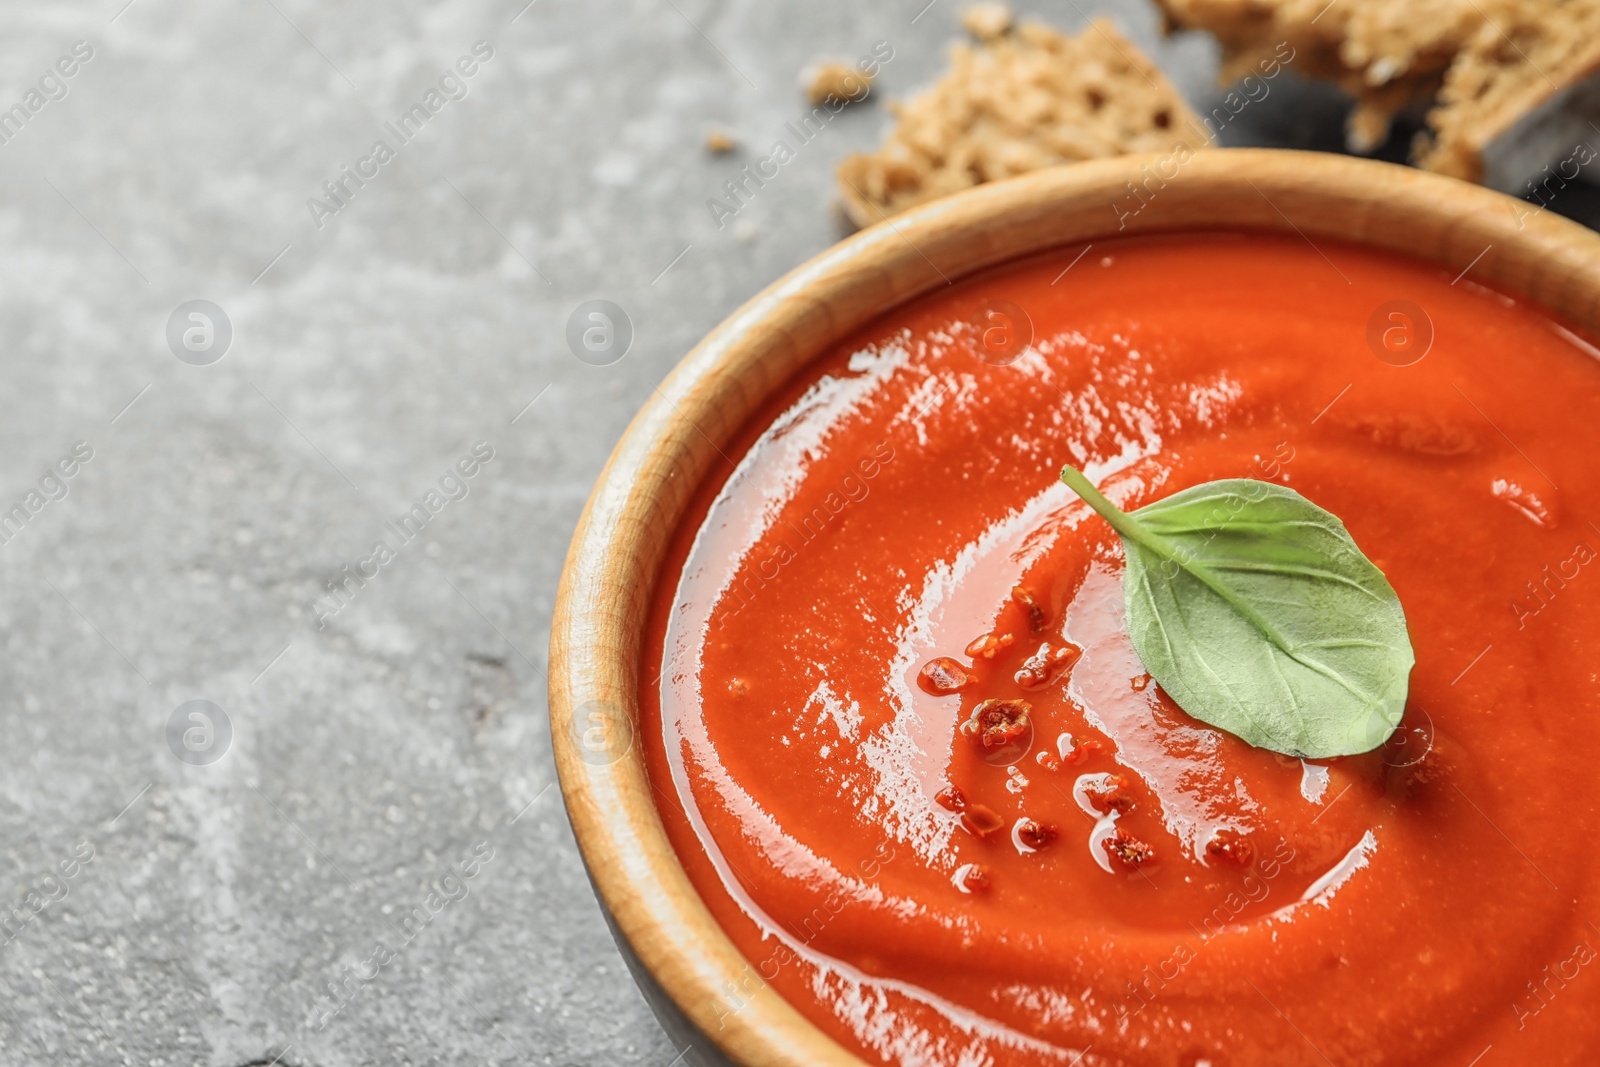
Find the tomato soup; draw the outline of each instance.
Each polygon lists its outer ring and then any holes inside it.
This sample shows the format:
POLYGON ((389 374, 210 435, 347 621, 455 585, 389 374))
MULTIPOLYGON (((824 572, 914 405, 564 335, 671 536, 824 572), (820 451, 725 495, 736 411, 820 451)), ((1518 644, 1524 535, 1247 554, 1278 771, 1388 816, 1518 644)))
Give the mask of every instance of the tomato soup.
POLYGON ((1337 243, 1249 235, 1200 234, 1095 245, 984 274, 892 311, 821 359, 755 420, 705 487, 657 598, 644 675, 644 745, 666 828, 695 886, 749 964, 714 1007, 722 1023, 769 986, 865 1061, 904 1065, 1075 1064, 1138 1067, 1417 1067, 1592 1064, 1600 1050, 1600 901, 1597 896, 1600 598, 1600 352, 1538 310, 1439 269, 1337 243), (1207 480, 1250 477, 1286 484, 1338 516, 1400 594, 1417 658, 1402 726, 1382 749, 1357 757, 1303 761, 1255 748, 1187 716, 1146 675, 1127 634, 1119 540, 1056 476, 1065 463, 1082 469, 1111 499, 1130 509, 1207 480), (1027 713, 973 724, 986 700, 1027 713))

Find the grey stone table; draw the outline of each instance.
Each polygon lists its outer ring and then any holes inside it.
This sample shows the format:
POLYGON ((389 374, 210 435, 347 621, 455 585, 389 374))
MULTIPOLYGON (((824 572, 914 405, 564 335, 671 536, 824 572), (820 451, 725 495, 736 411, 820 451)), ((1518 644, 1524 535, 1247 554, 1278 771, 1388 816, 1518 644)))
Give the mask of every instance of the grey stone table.
MULTIPOLYGON (((671 1064, 678 1053, 648 1012, 609 938, 553 786, 544 678, 549 612, 567 539, 593 479, 625 423, 681 354, 745 297, 836 239, 831 171, 843 154, 876 142, 889 118, 878 104, 849 109, 720 228, 706 203, 751 154, 712 158, 702 144, 715 126, 762 154, 804 110, 796 79, 810 61, 892 47, 877 99, 907 93, 937 75, 955 28, 955 1, 765 3, 761 0, 457 0, 340 5, 299 0, 101 0, 5 5, 0 50, 0 253, 0 639, 0 1064, 671 1064), (567 319, 591 298, 619 304, 634 333, 624 359, 596 367, 568 350, 567 319)), ((1227 142, 1336 146, 1342 102, 1329 90, 1285 80, 1226 131, 1227 142)), ((1214 96, 1214 48, 1199 37, 1159 42, 1153 9, 1133 0, 1111 12, 1199 104, 1214 96)), ((1091 13, 1071 1, 1024 6, 1069 29, 1091 13)))

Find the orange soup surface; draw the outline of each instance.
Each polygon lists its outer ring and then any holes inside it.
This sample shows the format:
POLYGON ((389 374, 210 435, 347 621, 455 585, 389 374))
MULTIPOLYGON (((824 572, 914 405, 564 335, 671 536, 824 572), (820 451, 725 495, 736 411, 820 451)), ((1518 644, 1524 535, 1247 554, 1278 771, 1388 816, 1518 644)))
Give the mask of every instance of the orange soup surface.
POLYGON ((819 361, 755 421, 705 488, 657 599, 644 676, 644 745, 666 826, 694 885, 750 964, 714 1007, 722 1026, 754 998, 778 994, 865 1061, 904 1065, 1057 1064, 1114 1067, 1554 1067, 1600 1060, 1600 811, 1600 652, 1600 353, 1540 311, 1435 268, 1338 244, 1219 233, 1095 245, 984 274, 889 313, 819 361), (1128 510, 1210 479, 1255 478, 1287 484, 1339 517, 1400 595, 1417 657, 1403 724, 1383 748, 1359 757, 1303 761, 1256 748, 1187 716, 1146 675, 1126 632, 1120 541, 1056 476, 1074 464, 1128 510), (989 748, 964 723, 986 699, 1026 701, 1027 718, 989 748))

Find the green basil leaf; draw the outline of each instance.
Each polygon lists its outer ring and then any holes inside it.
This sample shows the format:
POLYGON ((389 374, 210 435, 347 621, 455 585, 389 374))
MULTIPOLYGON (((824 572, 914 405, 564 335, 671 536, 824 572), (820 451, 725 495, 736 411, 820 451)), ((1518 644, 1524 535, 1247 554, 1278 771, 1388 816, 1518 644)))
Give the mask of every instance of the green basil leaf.
POLYGON ((1414 656, 1398 596, 1381 571, 1361 552, 1339 519, 1288 487, 1245 478, 1203 483, 1129 513, 1113 505, 1078 471, 1068 466, 1061 479, 1114 527, 1127 551, 1124 591, 1132 644, 1147 671, 1186 713, 1258 747, 1302 758, 1326 758, 1367 752, 1386 742, 1402 718, 1414 656))

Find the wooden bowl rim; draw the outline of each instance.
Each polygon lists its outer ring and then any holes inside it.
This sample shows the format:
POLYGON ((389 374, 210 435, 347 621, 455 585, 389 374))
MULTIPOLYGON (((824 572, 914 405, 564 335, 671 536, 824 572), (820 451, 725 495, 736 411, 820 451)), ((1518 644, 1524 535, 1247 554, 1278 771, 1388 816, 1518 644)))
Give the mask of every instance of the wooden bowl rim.
POLYGON ((638 736, 637 671, 643 614, 661 576, 664 533, 675 527, 713 456, 769 394, 808 362, 873 317, 941 286, 1010 260, 1108 237, 1193 230, 1262 231, 1334 239, 1403 254, 1522 296, 1594 334, 1600 322, 1600 234, 1501 193, 1400 166, 1326 154, 1269 149, 1202 150, 1174 168, 1174 156, 1131 156, 1064 166, 968 190, 883 221, 824 251, 753 296, 688 353, 640 411, 614 450, 582 513, 565 563, 552 624, 549 683, 552 741, 560 784, 577 840, 598 894, 640 962, 690 1021, 733 1061, 755 1067, 866 1066, 763 984, 696 894, 665 834, 645 772, 638 736), (851 303, 863 288, 885 303, 851 303))

